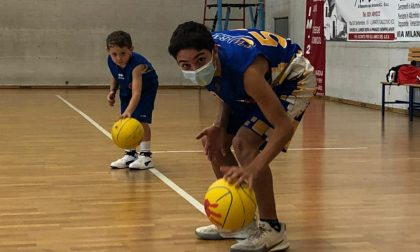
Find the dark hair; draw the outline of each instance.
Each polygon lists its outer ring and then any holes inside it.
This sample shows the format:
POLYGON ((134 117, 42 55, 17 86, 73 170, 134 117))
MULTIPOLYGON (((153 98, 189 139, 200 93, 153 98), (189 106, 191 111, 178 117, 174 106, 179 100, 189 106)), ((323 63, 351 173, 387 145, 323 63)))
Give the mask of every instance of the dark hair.
POLYGON ((123 47, 132 48, 132 42, 130 34, 126 32, 122 31, 115 31, 108 35, 108 36, 106 40, 106 45, 108 49, 112 47, 117 46, 121 48, 123 47))
POLYGON ((210 32, 205 25, 193 21, 189 21, 179 25, 173 33, 169 43, 168 52, 175 58, 180 50, 190 48, 195 49, 198 51, 204 49, 211 51, 213 48, 215 43, 210 32))

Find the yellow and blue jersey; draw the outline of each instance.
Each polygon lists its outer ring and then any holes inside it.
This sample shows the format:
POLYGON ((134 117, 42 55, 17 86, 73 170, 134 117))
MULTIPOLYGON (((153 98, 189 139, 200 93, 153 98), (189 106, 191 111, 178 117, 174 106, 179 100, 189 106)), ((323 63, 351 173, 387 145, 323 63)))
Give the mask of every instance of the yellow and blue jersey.
MULTIPOLYGON (((246 103, 252 103, 252 101, 245 91, 244 88, 243 76, 247 68, 253 63, 257 56, 263 56, 267 61, 271 69, 273 70, 285 67, 294 57, 297 52, 301 50, 299 46, 280 36, 269 32, 255 29, 240 29, 212 33, 213 39, 219 50, 218 54, 221 62, 221 68, 222 75, 220 78, 216 78, 214 82, 207 86, 207 89, 215 93, 225 102, 233 107, 242 106, 246 103), (220 82, 220 89, 217 85, 217 82, 220 82)), ((272 85, 272 71, 270 71, 266 77, 267 81, 272 85)))
POLYGON ((217 96, 232 108, 227 131, 233 135, 243 125, 263 137, 269 136, 272 126, 258 106, 246 92, 244 86, 244 73, 259 55, 267 60, 270 69, 266 73, 265 78, 279 99, 279 103, 285 108, 296 129, 310 100, 316 91, 316 83, 313 69, 308 60, 303 57, 300 46, 290 40, 269 32, 255 29, 241 29, 212 33, 213 39, 218 48, 218 54, 221 65, 221 76, 214 77, 212 81, 206 88, 217 96))

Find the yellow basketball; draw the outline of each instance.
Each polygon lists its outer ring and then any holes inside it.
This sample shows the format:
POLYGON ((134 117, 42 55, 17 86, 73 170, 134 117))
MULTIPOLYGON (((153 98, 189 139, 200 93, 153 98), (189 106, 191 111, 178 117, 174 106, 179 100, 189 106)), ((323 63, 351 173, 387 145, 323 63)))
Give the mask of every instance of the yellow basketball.
POLYGON ((139 145, 143 138, 144 134, 144 130, 142 124, 137 120, 133 118, 125 118, 117 121, 114 124, 111 131, 113 140, 116 145, 121 148, 126 149, 134 149, 139 145))
POLYGON ((220 228, 226 231, 235 231, 244 227, 253 221, 256 209, 256 200, 254 192, 252 191, 244 184, 238 187, 233 184, 229 184, 225 179, 219 179, 210 185, 205 196, 204 204, 206 215, 211 222, 220 228))

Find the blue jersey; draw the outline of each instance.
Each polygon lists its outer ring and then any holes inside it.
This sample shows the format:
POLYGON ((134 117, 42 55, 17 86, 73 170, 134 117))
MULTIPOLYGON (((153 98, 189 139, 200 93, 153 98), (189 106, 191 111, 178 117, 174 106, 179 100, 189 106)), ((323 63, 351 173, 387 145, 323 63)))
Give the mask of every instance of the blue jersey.
POLYGON ((121 113, 123 113, 127 108, 132 96, 132 75, 133 69, 139 65, 145 65, 146 69, 142 76, 142 87, 140 100, 135 110, 132 114, 132 117, 144 123, 152 123, 152 114, 154 107, 154 103, 158 87, 158 77, 153 67, 149 61, 141 55, 135 52, 134 51, 126 66, 122 69, 113 62, 110 56, 108 56, 108 65, 111 72, 119 87, 120 105, 121 113))
POLYGON ((120 91, 120 99, 131 99, 132 93, 131 84, 132 86, 132 75, 133 69, 139 65, 146 65, 146 71, 142 75, 142 80, 143 90, 147 89, 148 83, 155 83, 157 79, 157 75, 151 63, 144 57, 138 53, 133 52, 131 57, 124 69, 122 69, 119 67, 112 61, 111 56, 108 56, 108 65, 112 75, 116 81, 119 87, 120 91))
MULTIPOLYGON (((214 42, 218 46, 219 56, 221 63, 221 78, 214 78, 212 83, 206 87, 208 90, 217 94, 224 102, 228 104, 234 109, 241 109, 248 104, 253 103, 252 99, 246 94, 244 87, 244 74, 247 69, 255 60, 257 56, 262 56, 267 60, 271 70, 282 69, 292 60, 297 52, 301 50, 299 46, 280 36, 269 32, 255 29, 240 29, 220 32, 216 32, 212 34, 214 42)), ((271 84, 273 72, 269 71, 266 76, 266 80, 271 84)))

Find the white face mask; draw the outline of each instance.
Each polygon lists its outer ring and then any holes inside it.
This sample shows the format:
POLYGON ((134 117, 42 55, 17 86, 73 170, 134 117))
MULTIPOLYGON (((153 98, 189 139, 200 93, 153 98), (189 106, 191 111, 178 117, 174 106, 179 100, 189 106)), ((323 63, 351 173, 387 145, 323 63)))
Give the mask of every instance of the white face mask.
POLYGON ((213 64, 213 58, 212 56, 211 60, 200 68, 194 71, 188 71, 182 70, 183 75, 185 79, 189 79, 190 80, 194 83, 200 86, 205 86, 211 83, 212 80, 214 76, 216 69, 213 64))

